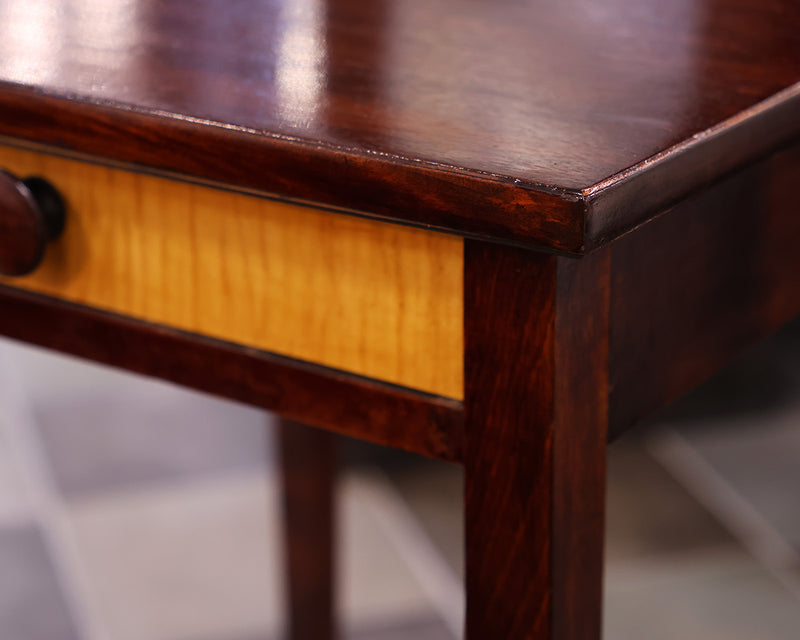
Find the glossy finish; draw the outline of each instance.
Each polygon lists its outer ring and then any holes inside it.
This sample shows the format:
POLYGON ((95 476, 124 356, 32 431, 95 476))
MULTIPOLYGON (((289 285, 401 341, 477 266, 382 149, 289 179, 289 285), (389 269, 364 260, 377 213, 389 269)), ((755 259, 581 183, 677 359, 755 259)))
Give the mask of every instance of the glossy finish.
POLYGON ((729 170, 770 150, 800 130, 800 5, 792 0, 645 0, 640 3, 545 0, 507 2, 379 0, 366 6, 355 0, 246 0, 221 10, 212 0, 163 2, 139 0, 1 0, 0 11, 0 109, 0 132, 95 154, 423 224, 577 252, 606 241, 729 170), (794 87, 743 117, 739 113, 789 87, 794 87), (69 96, 69 104, 50 101, 44 94, 69 96))
POLYGON ((285 523, 284 543, 286 562, 288 616, 285 640, 334 640, 339 636, 336 632, 334 593, 336 538, 335 496, 336 482, 336 440, 332 434, 291 421, 280 420, 279 432, 283 486, 283 508, 285 523))
POLYGON ((29 178, 23 181, 7 171, 0 169, 0 276, 22 276, 30 273, 38 267, 43 258, 47 243, 58 238, 64 228, 65 214, 64 205, 58 192, 46 181, 40 178, 29 178))
POLYGON ((463 431, 462 404, 352 375, 251 349, 86 308, 0 285, 0 335, 180 384, 192 388, 274 411, 288 418, 350 436, 432 457, 455 461, 460 459, 463 431))
MULTIPOLYGON (((0 0, 0 134, 197 180, 274 193, 467 235, 464 246, 464 402, 443 399, 302 362, 0 286, 0 333, 274 410, 288 419, 465 464, 467 640, 598 640, 601 628, 605 448, 609 430, 635 422, 699 382, 738 351, 800 311, 797 197, 798 149, 785 151, 800 135, 800 8, 796 0, 565 0, 491 2, 408 0, 242 0, 221 11, 218 3, 75 0, 0 0), (583 253, 629 231, 619 240, 578 260, 530 248, 583 253)), ((286 487, 318 504, 319 523, 296 512, 289 519, 314 541, 319 573, 303 570, 299 543, 292 551, 294 602, 317 602, 324 625, 307 633, 324 637, 330 627, 330 561, 328 531, 330 458, 321 449, 299 456, 321 476, 288 480, 286 487)), ((297 443, 286 442, 291 474, 297 443)))
POLYGON ((603 530, 608 369, 609 252, 603 249, 579 261, 470 241, 466 245, 466 358, 465 441, 464 445, 467 615, 466 640, 598 640, 601 629, 603 530))
POLYGON ((800 220, 797 191, 800 180, 800 146, 795 146, 736 174, 719 185, 694 198, 649 225, 613 244, 613 292, 610 369, 613 377, 610 416, 613 431, 618 434, 694 387, 730 361, 744 348, 776 330, 800 313, 800 220))

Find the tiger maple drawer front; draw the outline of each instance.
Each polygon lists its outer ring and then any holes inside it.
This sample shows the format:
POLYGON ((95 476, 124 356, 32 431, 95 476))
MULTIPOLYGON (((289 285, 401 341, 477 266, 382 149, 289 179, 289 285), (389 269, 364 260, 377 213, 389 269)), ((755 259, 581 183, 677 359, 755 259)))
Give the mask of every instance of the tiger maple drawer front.
POLYGON ((0 167, 19 176, 44 176, 58 188, 67 204, 67 225, 62 237, 48 248, 43 262, 33 274, 21 278, 3 279, 2 283, 97 308, 328 366, 435 394, 460 399, 463 395, 463 241, 456 237, 173 180, 0 145, 0 167))

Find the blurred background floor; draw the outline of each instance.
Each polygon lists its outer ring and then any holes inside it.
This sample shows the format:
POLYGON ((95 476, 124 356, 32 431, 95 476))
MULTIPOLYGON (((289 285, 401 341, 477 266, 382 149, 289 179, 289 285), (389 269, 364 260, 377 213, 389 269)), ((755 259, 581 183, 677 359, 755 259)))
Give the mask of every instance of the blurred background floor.
MULTIPOLYGON (((19 640, 248 640, 280 638, 282 593, 278 481, 271 431, 260 411, 3 341, 0 345, 0 638, 19 640)), ((610 446, 605 637, 614 640, 797 640, 800 636, 800 323, 795 323, 651 422, 610 446)), ((461 472, 457 467, 344 440, 345 467, 340 486, 340 581, 347 638, 362 640, 451 640, 460 632, 463 607, 462 581, 461 472)))

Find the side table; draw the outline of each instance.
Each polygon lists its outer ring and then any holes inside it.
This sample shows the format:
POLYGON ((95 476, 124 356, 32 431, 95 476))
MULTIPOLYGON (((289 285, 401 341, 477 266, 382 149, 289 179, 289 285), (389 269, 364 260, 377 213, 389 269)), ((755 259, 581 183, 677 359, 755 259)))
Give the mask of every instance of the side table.
POLYGON ((413 0, 246 0, 222 7, 211 2, 0 1, 0 169, 0 334, 262 407, 283 416, 295 640, 331 638, 329 531, 332 463, 325 437, 299 423, 462 464, 465 469, 467 636, 470 640, 586 640, 600 638, 606 443, 614 436, 697 385, 746 346, 800 313, 800 211, 800 4, 789 0, 690 0, 638 3, 540 0, 510 4, 413 0), (53 198, 42 184, 53 186, 67 210, 63 233, 52 225, 53 198))

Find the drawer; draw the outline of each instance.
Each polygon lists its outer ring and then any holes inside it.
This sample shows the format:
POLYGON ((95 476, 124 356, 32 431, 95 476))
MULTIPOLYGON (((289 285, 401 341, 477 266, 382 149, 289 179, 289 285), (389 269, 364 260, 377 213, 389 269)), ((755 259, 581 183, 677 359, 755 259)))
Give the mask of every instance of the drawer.
POLYGON ((64 236, 48 247, 43 264, 30 276, 1 280, 5 284, 139 319, 291 357, 460 400, 463 395, 463 241, 457 237, 86 162, 0 144, 0 166, 21 177, 36 175, 50 179, 67 202, 68 220, 64 236))

